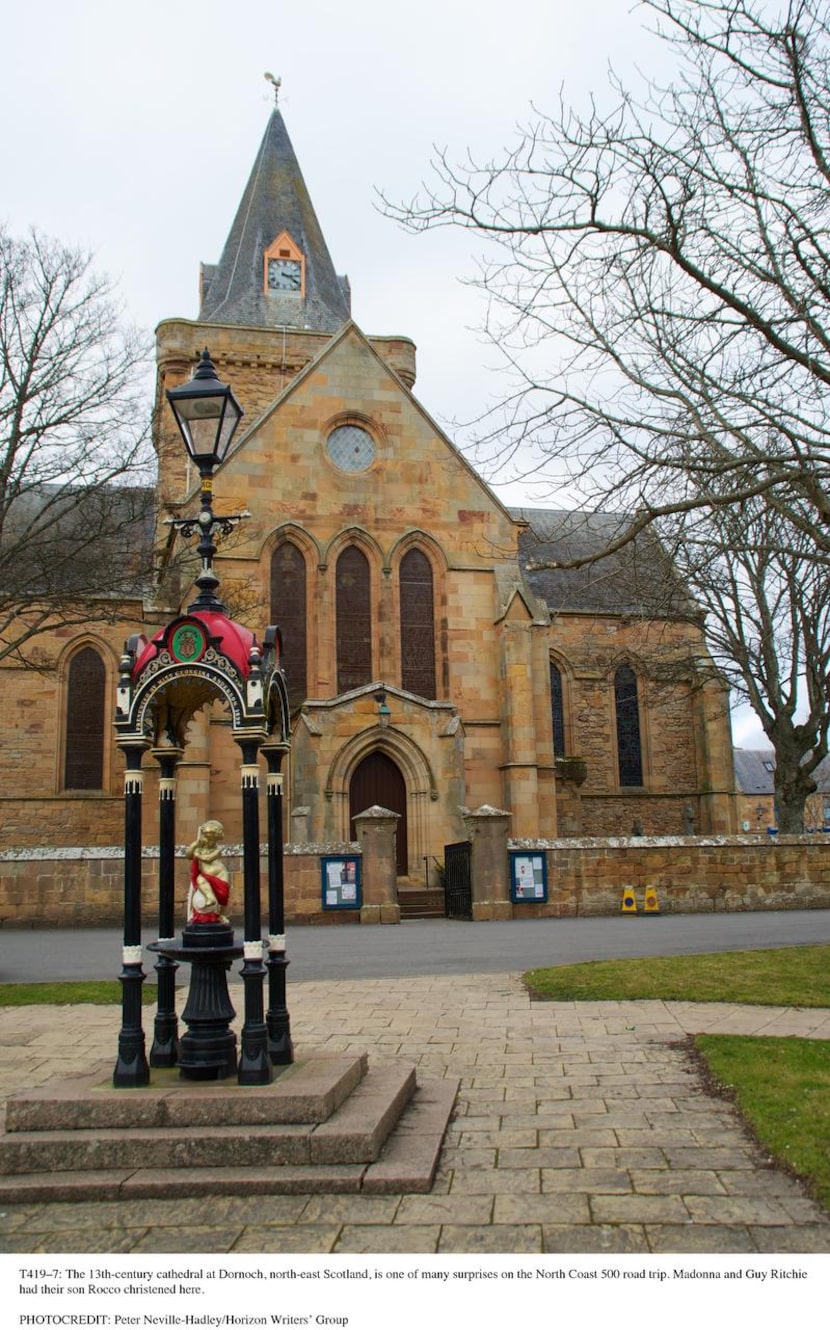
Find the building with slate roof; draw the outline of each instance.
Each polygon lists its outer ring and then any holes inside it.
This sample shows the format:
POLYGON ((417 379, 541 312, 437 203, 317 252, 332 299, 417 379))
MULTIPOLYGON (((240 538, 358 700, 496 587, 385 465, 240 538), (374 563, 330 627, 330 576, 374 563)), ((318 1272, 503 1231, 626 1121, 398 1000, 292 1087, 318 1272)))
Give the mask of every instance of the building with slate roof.
MULTIPOLYGON (((271 621, 282 627, 292 713, 292 751, 286 766, 286 840, 327 846, 352 840, 354 815, 375 803, 398 813, 398 877, 423 880, 424 864, 466 835, 462 811, 484 805, 509 810, 511 835, 521 838, 734 831, 734 779, 726 694, 707 657, 699 617, 664 552, 650 534, 613 557, 573 570, 560 566, 570 557, 601 550, 618 523, 614 517, 505 507, 432 418, 416 393, 416 349, 410 339, 366 333, 351 318, 348 279, 337 275, 279 109, 273 110, 219 262, 202 265, 197 318, 167 318, 157 328, 155 550, 162 580, 126 604, 124 622, 73 629, 52 641, 54 669, 37 676, 5 668, 0 794, 7 844, 117 845, 122 832, 121 774, 112 731, 112 699, 123 640, 139 628, 148 638, 190 600, 189 578, 171 552, 169 520, 196 511, 198 487, 163 394, 189 377, 204 346, 244 407, 244 420, 214 481, 217 511, 252 514, 221 547, 217 565, 230 614, 260 634, 271 621)), ((196 716, 179 776, 177 824, 182 841, 208 816, 223 820, 229 840, 239 837, 238 768, 227 715, 217 706, 196 716)))
MULTIPOLYGON (((736 812, 739 829, 744 832, 757 832, 777 827, 777 818, 774 782, 775 754, 772 749, 750 750, 735 747, 734 758, 736 785, 736 812)), ((814 776, 817 791, 808 797, 805 807, 804 820, 805 829, 817 829, 830 827, 830 759, 826 758, 817 766, 814 776)))
POLYGON ((775 755, 773 750, 750 750, 735 748, 733 756, 736 782, 738 828, 745 832, 759 832, 776 825, 774 786, 775 755))
POLYGON ((519 539, 519 562, 529 587, 552 609, 602 613, 631 614, 644 618, 682 617, 696 619, 698 609, 653 532, 648 530, 610 556, 597 557, 622 535, 625 524, 614 514, 529 508, 510 509, 513 517, 527 524, 519 539), (567 566, 585 557, 594 560, 576 568, 567 566))

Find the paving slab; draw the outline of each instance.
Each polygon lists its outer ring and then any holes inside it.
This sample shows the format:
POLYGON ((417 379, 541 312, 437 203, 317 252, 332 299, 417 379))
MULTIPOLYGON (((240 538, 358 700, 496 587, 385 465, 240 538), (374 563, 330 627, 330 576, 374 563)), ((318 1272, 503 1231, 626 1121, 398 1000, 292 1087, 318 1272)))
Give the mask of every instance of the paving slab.
POLYGON ((497 1254, 512 1253, 538 1253, 543 1250, 541 1225, 515 1224, 508 1225, 466 1226, 449 1224, 442 1227, 437 1252, 458 1254, 477 1253, 497 1254))
POLYGON ((441 1230, 438 1225, 413 1225, 401 1230, 347 1224, 343 1226, 332 1249, 335 1253, 436 1253, 441 1230))
POLYGON ((644 1228, 650 1250, 659 1254, 686 1254, 703 1253, 712 1254, 757 1253, 758 1248, 746 1226, 713 1225, 703 1228, 691 1224, 679 1225, 649 1225, 644 1228))
POLYGON ((542 1226, 543 1250, 547 1253, 622 1254, 641 1253, 650 1251, 645 1229, 640 1225, 595 1223, 590 1225, 573 1226, 554 1224, 542 1226))

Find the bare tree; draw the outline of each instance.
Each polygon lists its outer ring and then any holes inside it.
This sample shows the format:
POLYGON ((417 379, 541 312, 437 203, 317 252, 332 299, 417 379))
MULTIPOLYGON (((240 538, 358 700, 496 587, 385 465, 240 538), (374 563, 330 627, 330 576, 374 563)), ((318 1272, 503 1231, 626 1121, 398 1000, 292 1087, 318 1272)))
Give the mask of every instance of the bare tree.
POLYGON ((806 798, 817 788, 813 773, 827 755, 830 730, 830 700, 827 681, 830 674, 830 580, 824 567, 815 558, 810 538, 757 497, 728 507, 719 507, 688 520, 675 531, 673 555, 677 569, 705 615, 705 631, 716 666, 729 683, 736 698, 750 703, 775 753, 775 792, 779 830, 794 833, 803 831, 806 798))
POLYGON ((125 327, 109 281, 92 273, 88 256, 33 233, 21 241, 0 230, 0 658, 38 664, 38 638, 55 626, 123 617, 123 600, 141 596, 152 578, 153 498, 149 442, 148 349, 142 337, 125 327))
POLYGON ((543 475, 593 505, 635 513, 617 539, 618 544, 659 518, 763 495, 766 504, 808 535, 821 557, 830 552, 830 245, 830 13, 822 0, 641 0, 674 61, 671 77, 629 90, 612 78, 614 109, 538 114, 503 158, 454 166, 446 152, 437 157, 431 192, 407 207, 386 207, 414 231, 447 224, 471 229, 487 243, 478 281, 488 299, 487 333, 506 358, 512 378, 504 412, 486 422, 478 455, 502 469, 543 475))

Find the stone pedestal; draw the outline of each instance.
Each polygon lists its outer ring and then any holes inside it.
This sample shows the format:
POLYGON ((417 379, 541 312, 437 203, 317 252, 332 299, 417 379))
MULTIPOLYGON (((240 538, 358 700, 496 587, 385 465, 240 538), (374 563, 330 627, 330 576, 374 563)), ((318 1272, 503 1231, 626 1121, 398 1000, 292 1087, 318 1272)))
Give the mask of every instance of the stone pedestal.
POLYGON ((360 919, 362 924, 400 924, 400 908, 397 901, 396 844, 396 830, 399 814, 375 805, 355 817, 355 827, 362 854, 362 900, 360 919))
POLYGON ((197 923, 188 925, 183 931, 181 946, 156 942, 148 948, 176 962, 190 963, 191 973, 187 1003, 181 1017, 188 1030, 181 1040, 177 1062, 180 1076, 186 1080, 208 1081, 224 1079, 237 1073, 237 1038, 230 1026, 236 1014, 228 993, 227 976, 232 960, 241 957, 243 948, 235 945, 232 927, 221 923, 197 923))
POLYGON ((472 916, 474 921, 504 920, 513 918, 513 910, 510 898, 509 869, 507 845, 511 812, 484 805, 463 815, 471 846, 472 916))

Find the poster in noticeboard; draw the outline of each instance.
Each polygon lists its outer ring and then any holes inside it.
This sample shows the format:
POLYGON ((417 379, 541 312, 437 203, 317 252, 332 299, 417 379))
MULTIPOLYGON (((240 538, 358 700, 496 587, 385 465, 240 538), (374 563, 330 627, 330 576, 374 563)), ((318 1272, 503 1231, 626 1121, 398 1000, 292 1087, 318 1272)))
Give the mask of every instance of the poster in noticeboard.
POLYGON ((321 859, 322 903, 324 909, 344 908, 349 909, 359 909, 361 904, 360 893, 360 859, 356 856, 326 856, 321 859))
POLYGON ((511 897, 513 903, 531 902, 542 903, 547 900, 547 883, 545 854, 521 851, 513 851, 510 855, 511 897))

